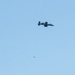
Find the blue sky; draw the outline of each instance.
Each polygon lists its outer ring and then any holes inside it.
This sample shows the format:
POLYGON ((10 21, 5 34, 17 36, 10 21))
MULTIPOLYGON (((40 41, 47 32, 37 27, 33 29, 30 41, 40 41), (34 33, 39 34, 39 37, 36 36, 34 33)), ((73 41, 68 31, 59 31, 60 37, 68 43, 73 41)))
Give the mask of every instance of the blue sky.
POLYGON ((75 75, 75 0, 0 0, 0 75, 75 75), (38 26, 38 21, 42 21, 43 22, 47 21, 50 23, 54 24, 54 27, 48 27, 38 26), (35 56, 37 58, 32 58, 35 56))

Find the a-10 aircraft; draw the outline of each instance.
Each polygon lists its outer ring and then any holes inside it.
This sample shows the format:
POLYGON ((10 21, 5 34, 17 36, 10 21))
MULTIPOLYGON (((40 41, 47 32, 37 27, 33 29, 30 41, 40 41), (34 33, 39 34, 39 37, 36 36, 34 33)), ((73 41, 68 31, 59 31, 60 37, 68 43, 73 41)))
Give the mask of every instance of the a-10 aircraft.
POLYGON ((44 25, 44 27, 51 26, 55 26, 52 24, 48 24, 48 22, 42 23, 39 21, 38 23, 39 27, 40 25, 44 25))

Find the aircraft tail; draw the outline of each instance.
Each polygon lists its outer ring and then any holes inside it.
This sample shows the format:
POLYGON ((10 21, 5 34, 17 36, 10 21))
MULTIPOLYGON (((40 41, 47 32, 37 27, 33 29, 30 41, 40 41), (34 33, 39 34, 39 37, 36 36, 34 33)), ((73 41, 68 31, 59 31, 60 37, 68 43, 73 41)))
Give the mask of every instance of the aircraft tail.
POLYGON ((39 20, 38 25, 40 25, 40 21, 39 20))

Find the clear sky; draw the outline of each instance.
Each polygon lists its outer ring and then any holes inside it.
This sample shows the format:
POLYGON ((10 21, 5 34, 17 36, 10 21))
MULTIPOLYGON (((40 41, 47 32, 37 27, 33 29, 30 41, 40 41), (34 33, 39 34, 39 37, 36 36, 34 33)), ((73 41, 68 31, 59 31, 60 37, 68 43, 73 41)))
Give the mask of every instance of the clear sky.
POLYGON ((75 0, 0 0, 0 75, 75 75, 75 0), (44 22, 47 21, 50 23, 51 23, 55 26, 54 27, 50 27, 38 26, 38 21, 44 22))

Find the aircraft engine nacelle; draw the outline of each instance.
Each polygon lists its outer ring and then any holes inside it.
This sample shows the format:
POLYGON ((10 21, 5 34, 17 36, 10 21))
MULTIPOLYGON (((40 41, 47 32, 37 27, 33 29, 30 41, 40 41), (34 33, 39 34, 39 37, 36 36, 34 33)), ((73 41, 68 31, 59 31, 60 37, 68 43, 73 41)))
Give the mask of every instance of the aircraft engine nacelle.
POLYGON ((48 22, 45 22, 44 27, 47 27, 48 26, 48 22))

